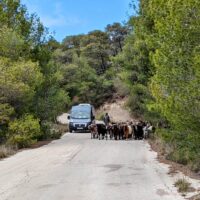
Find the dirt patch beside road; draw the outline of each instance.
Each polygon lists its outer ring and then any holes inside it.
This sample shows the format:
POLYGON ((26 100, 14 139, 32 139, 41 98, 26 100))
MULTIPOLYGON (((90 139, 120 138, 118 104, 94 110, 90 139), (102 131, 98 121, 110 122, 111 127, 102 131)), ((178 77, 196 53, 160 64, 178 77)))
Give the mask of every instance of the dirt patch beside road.
POLYGON ((106 103, 98 109, 96 115, 98 116, 105 115, 103 114, 108 113, 110 117, 112 122, 121 122, 132 121, 136 121, 130 114, 129 110, 125 107, 126 101, 127 100, 125 97, 124 99, 120 99, 115 101, 115 102, 110 103, 106 103))

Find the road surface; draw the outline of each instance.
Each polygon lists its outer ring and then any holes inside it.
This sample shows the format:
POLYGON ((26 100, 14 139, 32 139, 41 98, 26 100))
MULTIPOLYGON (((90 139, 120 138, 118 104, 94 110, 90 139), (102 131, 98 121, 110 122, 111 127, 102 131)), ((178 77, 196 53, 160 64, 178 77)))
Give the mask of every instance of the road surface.
POLYGON ((55 141, 48 145, 37 149, 23 151, 10 158, 0 161, 0 200, 162 200, 180 200, 185 199, 178 194, 176 189, 173 185, 175 180, 168 175, 168 166, 159 163, 156 159, 156 153, 150 150, 149 145, 144 141, 107 141, 91 140, 89 134, 65 134, 62 139, 55 141))

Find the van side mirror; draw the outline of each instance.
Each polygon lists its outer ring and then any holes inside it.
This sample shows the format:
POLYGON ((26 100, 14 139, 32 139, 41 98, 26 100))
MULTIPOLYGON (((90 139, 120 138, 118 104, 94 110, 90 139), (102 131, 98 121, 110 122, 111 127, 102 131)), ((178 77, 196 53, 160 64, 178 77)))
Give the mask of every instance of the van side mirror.
POLYGON ((68 118, 69 121, 70 119, 70 115, 69 114, 67 118, 68 118))

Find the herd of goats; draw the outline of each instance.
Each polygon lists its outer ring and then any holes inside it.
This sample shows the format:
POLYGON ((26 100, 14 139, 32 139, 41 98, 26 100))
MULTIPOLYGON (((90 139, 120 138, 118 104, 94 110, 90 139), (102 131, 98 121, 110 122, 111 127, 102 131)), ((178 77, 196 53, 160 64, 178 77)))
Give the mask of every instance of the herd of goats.
POLYGON ((104 139, 124 140, 131 139, 140 140, 149 138, 150 134, 155 132, 155 128, 152 124, 147 122, 148 123, 142 122, 141 121, 136 123, 135 124, 131 122, 122 123, 111 123, 106 126, 104 123, 99 123, 91 124, 89 127, 89 128, 91 135, 91 139, 93 139, 97 138, 100 140, 106 138, 104 139))

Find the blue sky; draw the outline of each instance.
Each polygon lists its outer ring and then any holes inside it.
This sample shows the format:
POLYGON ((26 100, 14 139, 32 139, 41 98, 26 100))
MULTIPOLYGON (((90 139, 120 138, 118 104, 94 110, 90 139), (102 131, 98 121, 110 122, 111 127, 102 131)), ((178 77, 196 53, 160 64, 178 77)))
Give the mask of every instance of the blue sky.
POLYGON ((105 26, 114 22, 122 22, 128 19, 129 14, 133 11, 128 7, 131 0, 21 0, 22 4, 26 5, 30 13, 37 13, 44 25, 49 28, 51 32, 55 31, 55 37, 58 41, 62 41, 66 35, 72 35, 84 33, 88 33, 90 31, 99 29, 104 31, 105 26))

